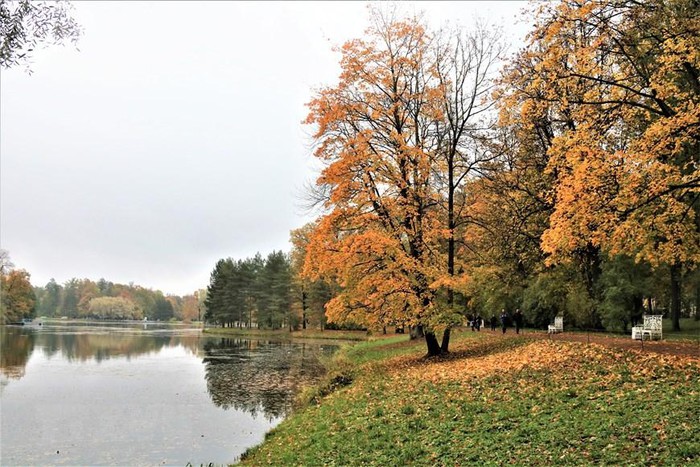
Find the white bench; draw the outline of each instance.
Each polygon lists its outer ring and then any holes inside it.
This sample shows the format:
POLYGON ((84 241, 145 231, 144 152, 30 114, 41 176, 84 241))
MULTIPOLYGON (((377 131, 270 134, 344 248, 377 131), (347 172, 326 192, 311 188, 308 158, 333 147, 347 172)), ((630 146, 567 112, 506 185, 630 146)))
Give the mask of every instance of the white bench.
POLYGON ((563 317, 559 316, 555 317, 554 324, 548 326, 548 334, 558 333, 563 332, 563 317))
POLYGON ((642 337, 643 326, 639 325, 641 326, 633 326, 632 329, 632 339, 635 340, 641 340, 643 336, 642 337))
POLYGON ((632 329, 632 339, 643 340, 646 336, 649 340, 656 339, 662 340, 662 315, 645 315, 643 318, 643 322, 642 326, 634 326, 632 329))

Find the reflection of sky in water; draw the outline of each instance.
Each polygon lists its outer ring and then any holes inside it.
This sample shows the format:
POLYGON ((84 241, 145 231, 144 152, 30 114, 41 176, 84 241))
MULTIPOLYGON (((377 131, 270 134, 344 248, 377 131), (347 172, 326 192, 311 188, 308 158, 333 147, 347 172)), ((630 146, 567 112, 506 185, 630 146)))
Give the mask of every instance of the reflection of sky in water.
POLYGON ((316 359, 318 346, 308 346, 303 350, 305 357, 292 356, 301 348, 226 339, 202 339, 153 343, 143 343, 143 335, 120 343, 113 335, 51 341, 38 334, 34 339, 35 348, 22 363, 11 368, 22 368, 23 375, 4 381, 0 396, 2 416, 0 428, 1 442, 0 461, 1 465, 105 465, 176 465, 232 462, 248 447, 261 442, 265 432, 281 420, 303 375, 319 374, 316 359), (139 350, 128 349, 128 344, 134 344, 139 350), (90 345, 95 353, 88 358, 90 345), (235 391, 241 382, 244 391, 235 391), (287 361, 273 362, 280 357, 287 361), (63 343, 74 347, 62 348, 63 343))

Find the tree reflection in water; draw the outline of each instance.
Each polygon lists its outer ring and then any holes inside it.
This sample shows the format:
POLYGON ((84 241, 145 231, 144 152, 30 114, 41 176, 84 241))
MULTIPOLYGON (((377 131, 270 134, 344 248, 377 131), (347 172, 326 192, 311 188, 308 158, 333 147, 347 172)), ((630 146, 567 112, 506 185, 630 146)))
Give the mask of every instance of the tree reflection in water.
POLYGON ((255 415, 262 414, 270 421, 285 416, 291 408, 294 397, 304 385, 316 383, 325 370, 318 357, 330 354, 339 346, 315 342, 294 343, 234 338, 203 338, 198 332, 144 331, 134 327, 104 326, 44 326, 40 329, 4 328, 0 334, 0 392, 10 381, 23 378, 28 360, 34 351, 39 351, 49 358, 57 354, 67 361, 93 361, 97 363, 113 358, 135 358, 149 354, 155 354, 168 347, 182 346, 194 355, 204 355, 205 377, 209 396, 215 405, 224 409, 233 408, 255 415))
POLYGON ((208 393, 216 405, 226 409, 231 408, 248 412, 255 416, 260 412, 269 420, 285 416, 291 408, 295 395, 303 386, 316 382, 324 372, 324 368, 319 359, 319 355, 332 353, 336 346, 331 346, 306 343, 289 343, 231 338, 223 338, 218 341, 209 341, 204 346, 205 356, 204 360, 208 393))
POLYGON ((0 331, 0 377, 3 387, 6 383, 5 378, 12 379, 19 379, 23 377, 25 373, 25 368, 28 360, 34 347, 34 342, 35 338, 33 334, 23 333, 19 333, 9 328, 5 328, 0 331))
POLYGON ((39 329, 33 328, 5 326, 0 331, 0 382, 4 387, 10 379, 19 379, 24 376, 26 365, 33 351, 38 348, 48 357, 59 354, 68 361, 83 361, 94 360, 98 363, 111 358, 120 357, 133 358, 152 353, 156 353, 166 347, 182 346, 194 354, 198 354, 201 337, 198 332, 186 334, 171 334, 167 332, 160 334, 154 332, 148 333, 137 328, 117 325, 93 326, 55 326, 47 325, 39 329))

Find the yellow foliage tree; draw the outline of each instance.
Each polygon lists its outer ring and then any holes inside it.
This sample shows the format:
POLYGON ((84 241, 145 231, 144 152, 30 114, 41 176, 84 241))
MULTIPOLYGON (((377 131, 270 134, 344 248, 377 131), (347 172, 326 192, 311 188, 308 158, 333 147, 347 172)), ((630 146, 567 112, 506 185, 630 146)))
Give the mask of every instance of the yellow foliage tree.
POLYGON ((309 104, 310 112, 306 122, 316 126, 316 156, 327 163, 317 183, 329 187, 328 214, 320 219, 308 245, 304 272, 311 277, 333 277, 343 290, 327 304, 326 313, 331 321, 353 320, 375 329, 387 324, 416 326, 423 329, 429 355, 442 353, 436 334, 449 325, 435 305, 432 284, 438 276, 435 242, 444 237, 436 207, 439 197, 431 183, 436 158, 434 142, 429 136, 431 124, 442 114, 436 103, 440 93, 437 82, 431 80, 430 37, 420 20, 414 18, 399 20, 375 11, 372 15, 373 24, 366 32, 366 39, 349 41, 342 48, 340 81, 336 86, 320 90, 309 104))
POLYGON ((11 269, 6 273, 0 274, 0 324, 9 324, 18 322, 23 319, 33 317, 35 306, 35 295, 30 280, 30 274, 24 270, 11 269))
POLYGON ((547 171, 555 178, 554 209, 542 245, 552 261, 561 261, 575 256, 604 250, 610 254, 625 253, 655 265, 670 264, 675 291, 672 302, 674 327, 678 328, 680 306, 678 282, 682 265, 695 266, 700 258, 700 233, 697 216, 700 187, 700 10, 694 0, 650 1, 607 0, 594 2, 567 0, 541 5, 528 48, 520 53, 519 62, 532 64, 529 78, 518 80, 519 110, 532 121, 542 115, 556 122, 556 131, 550 136, 547 171))

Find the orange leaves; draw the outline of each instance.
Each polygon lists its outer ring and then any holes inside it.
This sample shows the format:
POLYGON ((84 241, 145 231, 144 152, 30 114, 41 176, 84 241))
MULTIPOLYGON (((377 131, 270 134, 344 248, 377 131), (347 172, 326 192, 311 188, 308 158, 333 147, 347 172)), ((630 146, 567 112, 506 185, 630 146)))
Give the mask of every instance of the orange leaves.
MULTIPOLYGON (((499 351, 493 349, 484 355, 469 356, 446 361, 432 362, 427 367, 411 365, 395 377, 425 380, 440 383, 452 381, 464 381, 473 378, 480 378, 495 374, 516 372, 528 368, 537 370, 557 368, 576 355, 576 348, 570 345, 563 345, 546 341, 539 341, 513 350, 499 351)), ((465 348, 460 347, 452 351, 456 353, 464 352, 468 354, 469 348, 477 349, 484 346, 484 341, 470 341, 465 348)), ((497 338, 489 336, 492 340, 497 338)))
MULTIPOLYGON (((695 358, 613 350, 599 345, 540 340, 518 347, 500 350, 498 344, 502 339, 490 335, 485 339, 473 340, 461 344, 453 351, 454 357, 442 360, 418 360, 414 357, 398 357, 387 363, 391 378, 401 380, 401 385, 413 385, 417 381, 428 381, 438 384, 457 381, 470 385, 474 378, 482 378, 499 374, 517 374, 526 370, 545 371, 554 379, 565 379, 573 373, 595 380, 602 389, 617 384, 622 377, 619 373, 605 370, 622 363, 628 372, 639 378, 651 380, 662 376, 668 368, 685 372, 689 378, 697 378, 700 360, 695 358)), ((517 380, 521 386, 529 386, 533 381, 526 376, 517 380)), ((540 410, 534 406, 533 411, 540 410)))
POLYGON ((30 275, 26 270, 14 269, 6 273, 0 273, 0 324, 13 323, 31 315, 35 304, 35 295, 30 282, 30 275))
POLYGON ((597 248, 607 242, 609 233, 617 227, 616 199, 621 176, 620 166, 615 163, 616 159, 611 157, 598 147, 590 134, 582 131, 567 138, 557 138, 551 149, 550 170, 557 166, 559 172, 555 209, 550 218, 550 228, 542 235, 542 246, 545 252, 553 254, 555 258, 559 258, 576 249, 584 247, 588 242, 597 248))
POLYGON ((434 272, 428 244, 443 238, 434 231, 440 228, 433 210, 427 209, 437 196, 429 182, 434 166, 434 155, 422 139, 431 120, 420 111, 432 85, 424 79, 428 42, 425 28, 417 19, 395 20, 375 11, 372 17, 374 23, 363 40, 348 41, 341 49, 341 75, 337 86, 320 91, 309 104, 310 113, 305 123, 317 125, 315 156, 327 162, 318 182, 328 187, 328 214, 322 217, 309 239, 303 274, 312 277, 334 277, 342 287, 339 295, 327 305, 327 315, 334 320, 352 319, 369 325, 415 323, 429 307, 431 291, 428 287, 434 272))
POLYGON ((516 115, 528 126, 536 128, 542 119, 550 121, 553 129, 548 150, 548 173, 555 177, 556 202, 550 228, 543 237, 543 247, 557 262, 587 242, 609 251, 626 253, 654 263, 697 262, 700 257, 700 234, 695 226, 694 212, 690 205, 698 191, 700 138, 700 95, 697 78, 700 62, 699 13, 684 2, 567 2, 541 7, 528 50, 522 52, 511 67, 507 78, 512 91, 505 91, 501 115, 503 124, 511 124, 516 115))

